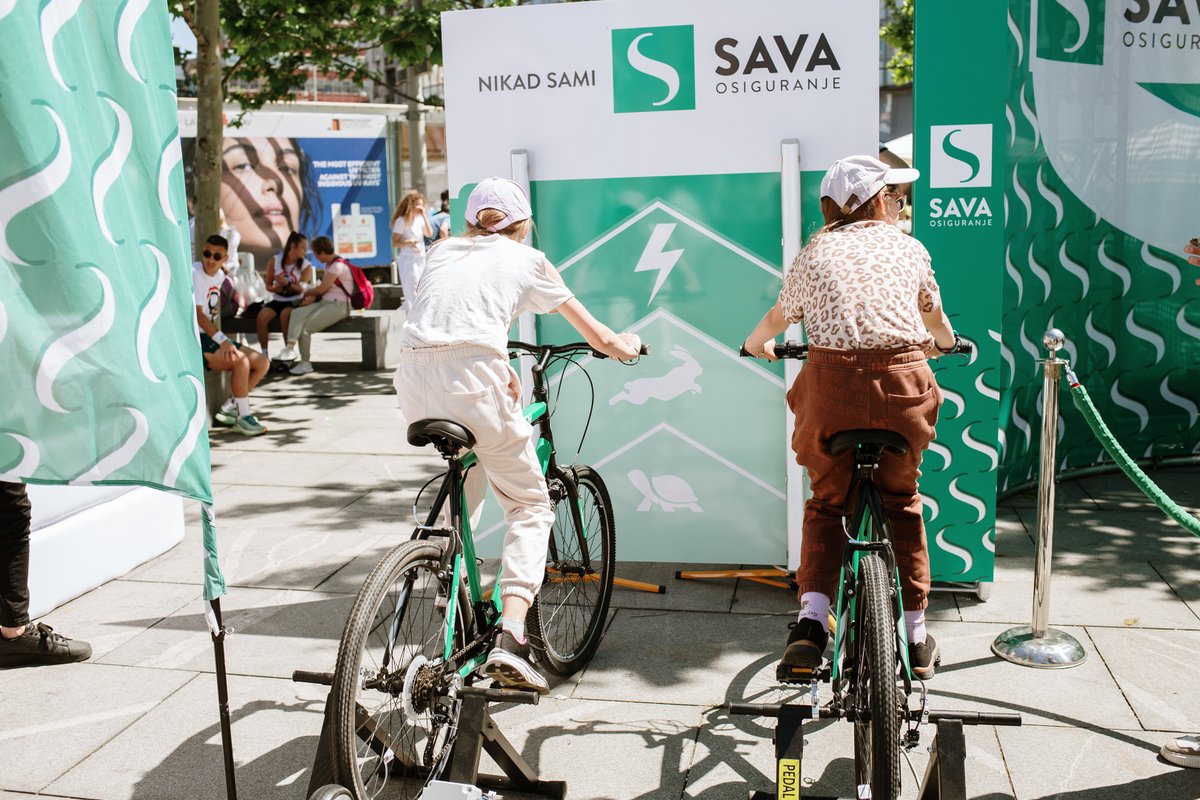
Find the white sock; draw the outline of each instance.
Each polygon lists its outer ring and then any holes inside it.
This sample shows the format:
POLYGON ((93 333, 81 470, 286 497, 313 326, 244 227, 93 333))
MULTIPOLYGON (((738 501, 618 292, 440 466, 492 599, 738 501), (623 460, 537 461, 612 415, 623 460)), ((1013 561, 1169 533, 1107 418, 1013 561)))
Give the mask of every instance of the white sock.
POLYGON ((828 631, 828 617, 831 600, 829 596, 818 592, 805 592, 801 597, 801 607, 798 617, 798 621, 808 619, 819 622, 826 631, 828 631))
POLYGON ((251 414, 248 396, 247 397, 235 398, 235 400, 238 410, 239 417, 249 416, 251 414))
POLYGON ((502 619, 502 625, 505 630, 509 631, 518 642, 523 644, 525 641, 525 625, 524 621, 516 621, 504 616, 502 619))
POLYGON ((925 620, 925 609, 913 611, 905 610, 904 613, 908 641, 913 644, 925 642, 927 638, 927 634, 925 620))
POLYGON ((232 396, 227 397, 221 406, 221 410, 227 412, 232 410, 235 408, 236 404, 235 398, 231 395, 232 396))

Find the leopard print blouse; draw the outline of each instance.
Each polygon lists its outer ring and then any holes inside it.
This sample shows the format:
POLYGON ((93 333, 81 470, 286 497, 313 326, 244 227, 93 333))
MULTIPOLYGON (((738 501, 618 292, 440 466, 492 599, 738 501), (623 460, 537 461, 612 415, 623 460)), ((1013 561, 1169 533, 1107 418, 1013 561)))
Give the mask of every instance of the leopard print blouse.
POLYGON ((778 301, 788 323, 804 322, 810 344, 827 348, 849 350, 881 350, 915 345, 927 349, 934 343, 918 312, 932 312, 941 305, 940 289, 934 277, 929 253, 921 243, 885 222, 869 221, 849 224, 816 237, 800 252, 787 273, 778 301))

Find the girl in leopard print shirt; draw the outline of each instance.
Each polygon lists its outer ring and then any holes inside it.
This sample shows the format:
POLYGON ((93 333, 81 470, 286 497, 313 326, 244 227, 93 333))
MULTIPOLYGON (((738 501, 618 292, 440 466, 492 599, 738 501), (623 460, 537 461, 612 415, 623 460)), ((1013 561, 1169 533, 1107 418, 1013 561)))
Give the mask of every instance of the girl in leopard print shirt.
POLYGON ((791 629, 782 663, 790 674, 819 668, 828 638, 828 610, 835 590, 843 549, 843 521, 853 476, 853 453, 831 454, 827 442, 837 432, 856 429, 886 429, 902 434, 910 445, 903 455, 886 449, 874 476, 891 524, 908 632, 910 664, 918 678, 931 678, 940 655, 923 621, 931 577, 918 482, 921 455, 932 439, 942 396, 926 358, 951 350, 956 343, 925 248, 895 227, 904 199, 897 186, 914 182, 920 173, 910 169, 893 169, 871 156, 854 156, 834 163, 822 182, 821 206, 826 225, 809 240, 788 271, 779 298, 744 343, 747 351, 774 360, 774 338, 793 323, 804 323, 810 345, 808 360, 786 397, 796 419, 792 442, 797 462, 807 468, 813 496, 806 503, 800 564, 796 577, 801 605, 800 619, 791 629))

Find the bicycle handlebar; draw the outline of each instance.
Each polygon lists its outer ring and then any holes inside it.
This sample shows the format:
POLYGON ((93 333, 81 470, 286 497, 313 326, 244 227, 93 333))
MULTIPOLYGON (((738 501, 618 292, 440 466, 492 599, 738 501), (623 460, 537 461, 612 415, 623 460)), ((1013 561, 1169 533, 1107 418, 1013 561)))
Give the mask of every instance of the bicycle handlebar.
MULTIPOLYGON (((785 359, 806 360, 808 353, 809 345, 800 341, 789 340, 782 342, 776 342, 774 348, 774 354, 779 359, 785 359)), ((969 340, 956 336, 956 343, 948 352, 941 355, 971 355, 975 349, 974 344, 969 340)), ((739 356, 757 358, 757 355, 749 353, 745 348, 743 344, 739 349, 739 356)))
MULTIPOLYGON (((539 360, 547 359, 558 355, 588 352, 597 359, 606 359, 610 357, 594 349, 587 342, 577 342, 560 345, 548 345, 532 344, 511 340, 506 344, 510 351, 523 351, 531 355, 539 356, 539 360)), ((639 355, 650 355, 650 346, 644 343, 639 347, 639 355)), ((510 353, 510 357, 516 357, 519 353, 510 353)))
MULTIPOLYGON (((809 346, 805 343, 792 340, 781 342, 777 342, 774 346, 774 353, 777 358, 782 359, 788 359, 803 360, 807 358, 808 350, 809 346)), ((757 355, 749 353, 745 348, 744 343, 739 349, 739 356, 744 357, 758 358, 757 355)))

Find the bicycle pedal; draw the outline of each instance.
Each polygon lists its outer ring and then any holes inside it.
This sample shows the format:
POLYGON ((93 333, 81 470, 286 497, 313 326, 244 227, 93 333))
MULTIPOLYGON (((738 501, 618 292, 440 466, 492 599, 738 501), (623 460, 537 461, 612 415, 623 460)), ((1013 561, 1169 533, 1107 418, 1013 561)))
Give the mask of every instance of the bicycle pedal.
POLYGON ((779 682, 792 685, 810 684, 815 680, 819 680, 820 671, 811 668, 799 667, 789 665, 779 664, 776 670, 776 677, 779 682))

